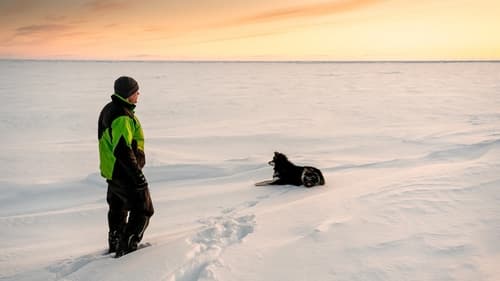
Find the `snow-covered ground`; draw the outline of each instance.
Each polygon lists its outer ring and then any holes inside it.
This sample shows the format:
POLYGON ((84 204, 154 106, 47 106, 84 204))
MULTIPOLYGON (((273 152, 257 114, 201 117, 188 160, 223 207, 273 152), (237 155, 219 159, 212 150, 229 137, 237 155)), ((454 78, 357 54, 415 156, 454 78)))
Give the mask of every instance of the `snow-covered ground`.
POLYGON ((500 63, 204 63, 0 61, 0 140, 0 280, 153 280, 178 281, 208 280, 245 281, 268 280, 395 280, 500 280, 500 63), (104 254, 107 246, 106 186, 98 173, 96 118, 111 94, 114 79, 121 75, 131 75, 140 82, 141 94, 137 112, 145 131, 147 162, 145 173, 149 181, 156 212, 143 240, 153 245, 118 259, 104 254), (325 173, 327 185, 310 189, 292 186, 254 187, 255 182, 271 178, 272 168, 267 165, 274 151, 284 152, 295 164, 316 166, 325 173))

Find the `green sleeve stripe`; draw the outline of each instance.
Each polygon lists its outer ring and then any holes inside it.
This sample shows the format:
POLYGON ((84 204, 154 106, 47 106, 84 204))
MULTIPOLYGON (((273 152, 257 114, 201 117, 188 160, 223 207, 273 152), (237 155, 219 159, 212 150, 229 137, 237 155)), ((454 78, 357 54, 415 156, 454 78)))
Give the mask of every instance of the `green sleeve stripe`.
POLYGON ((134 117, 135 123, 134 121, 135 127, 136 130, 135 130, 133 139, 137 141, 138 149, 144 151, 144 136, 142 128, 140 123, 137 117, 135 115, 134 117))
POLYGON ((109 129, 106 129, 99 143, 100 161, 100 165, 101 175, 107 179, 111 179, 113 174, 114 164, 116 159, 113 153, 112 154, 113 148, 111 145, 111 142, 109 133, 109 129))
POLYGON ((130 117, 126 116, 120 116, 113 121, 111 125, 111 129, 110 131, 112 135, 111 137, 113 150, 113 152, 116 147, 121 137, 123 137, 128 147, 132 148, 132 142, 134 135, 134 121, 130 117))

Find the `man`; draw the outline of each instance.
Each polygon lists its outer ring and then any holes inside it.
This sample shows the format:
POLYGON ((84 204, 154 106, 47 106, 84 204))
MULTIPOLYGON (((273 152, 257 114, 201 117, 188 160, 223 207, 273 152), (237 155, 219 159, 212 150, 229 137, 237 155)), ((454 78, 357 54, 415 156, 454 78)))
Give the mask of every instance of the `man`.
POLYGON ((108 184, 107 197, 107 202, 109 206, 108 217, 109 232, 108 236, 109 252, 116 252, 116 257, 122 256, 137 249, 138 244, 141 240, 145 230, 154 211, 146 179, 142 171, 145 164, 144 143, 144 137, 140 122, 134 112, 139 94, 139 85, 132 77, 121 76, 114 82, 114 93, 111 97, 111 101, 101 111, 98 122, 98 132, 101 175, 106 179, 108 184))

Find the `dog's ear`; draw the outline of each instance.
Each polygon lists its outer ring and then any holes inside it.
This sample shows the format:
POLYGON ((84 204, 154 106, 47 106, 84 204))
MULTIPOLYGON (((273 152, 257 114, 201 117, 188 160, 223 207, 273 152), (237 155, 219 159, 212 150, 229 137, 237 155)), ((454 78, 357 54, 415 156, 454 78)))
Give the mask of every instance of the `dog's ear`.
POLYGON ((274 152, 274 156, 278 156, 280 153, 276 151, 274 152))

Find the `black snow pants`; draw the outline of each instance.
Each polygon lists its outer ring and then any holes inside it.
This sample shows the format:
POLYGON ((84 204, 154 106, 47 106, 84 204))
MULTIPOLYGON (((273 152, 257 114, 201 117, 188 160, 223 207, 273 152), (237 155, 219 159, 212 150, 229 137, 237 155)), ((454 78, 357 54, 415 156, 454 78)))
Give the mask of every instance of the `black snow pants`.
POLYGON ((115 232, 128 237, 134 234, 138 239, 138 243, 142 238, 144 233, 149 223, 150 217, 153 215, 154 211, 148 187, 140 190, 137 190, 129 186, 124 185, 116 181, 112 181, 108 180, 107 201, 109 206, 108 217, 108 224, 110 233, 115 232))

